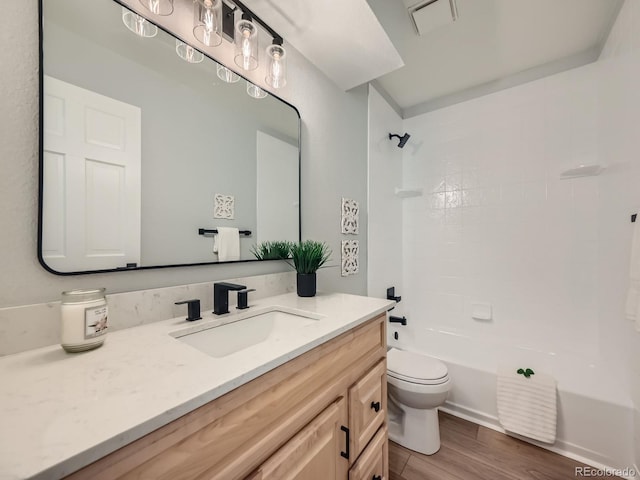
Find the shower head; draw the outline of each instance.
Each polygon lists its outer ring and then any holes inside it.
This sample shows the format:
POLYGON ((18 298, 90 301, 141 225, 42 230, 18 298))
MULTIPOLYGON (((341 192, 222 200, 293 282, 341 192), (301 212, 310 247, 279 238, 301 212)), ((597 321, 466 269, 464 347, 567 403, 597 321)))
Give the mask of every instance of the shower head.
POLYGON ((398 148, 403 148, 409 139, 410 138, 410 134, 406 133, 402 136, 401 136, 397 134, 393 134, 389 133, 389 137, 390 141, 393 137, 397 137, 399 140, 398 148))

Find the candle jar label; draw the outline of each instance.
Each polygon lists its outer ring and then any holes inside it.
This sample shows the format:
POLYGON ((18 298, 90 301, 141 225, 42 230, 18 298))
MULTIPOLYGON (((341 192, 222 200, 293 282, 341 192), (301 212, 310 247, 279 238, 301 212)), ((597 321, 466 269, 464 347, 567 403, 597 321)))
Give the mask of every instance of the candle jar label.
POLYGON ((85 309, 85 339, 95 338, 107 333, 107 327, 108 307, 105 305, 97 307, 85 309))

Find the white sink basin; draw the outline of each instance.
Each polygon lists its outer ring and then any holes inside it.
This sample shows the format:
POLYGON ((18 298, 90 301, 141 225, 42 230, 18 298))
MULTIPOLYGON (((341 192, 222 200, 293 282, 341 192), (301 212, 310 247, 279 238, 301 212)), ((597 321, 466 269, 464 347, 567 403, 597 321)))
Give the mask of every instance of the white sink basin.
POLYGON ((274 307, 244 314, 229 323, 217 326, 196 326, 170 334, 170 335, 210 356, 217 358, 225 357, 234 353, 260 344, 277 341, 292 335, 296 330, 316 323, 322 316, 317 314, 278 307, 274 307))

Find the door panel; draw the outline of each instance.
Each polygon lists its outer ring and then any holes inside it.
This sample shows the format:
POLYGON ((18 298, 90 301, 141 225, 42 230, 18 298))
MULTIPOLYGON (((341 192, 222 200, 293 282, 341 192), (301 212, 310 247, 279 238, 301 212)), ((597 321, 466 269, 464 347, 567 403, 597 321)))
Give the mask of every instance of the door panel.
POLYGON ((53 78, 44 76, 44 98, 46 115, 44 119, 44 171, 43 194, 44 199, 42 247, 43 256, 48 266, 55 270, 65 272, 125 267, 129 263, 140 264, 141 207, 141 112, 139 108, 53 78))
POLYGON ((347 478, 348 470, 348 461, 340 454, 347 449, 345 433, 341 430, 341 426, 347 425, 347 407, 345 398, 341 397, 328 407, 262 465, 249 478, 253 480, 260 480, 264 479, 275 480, 342 480, 347 478))

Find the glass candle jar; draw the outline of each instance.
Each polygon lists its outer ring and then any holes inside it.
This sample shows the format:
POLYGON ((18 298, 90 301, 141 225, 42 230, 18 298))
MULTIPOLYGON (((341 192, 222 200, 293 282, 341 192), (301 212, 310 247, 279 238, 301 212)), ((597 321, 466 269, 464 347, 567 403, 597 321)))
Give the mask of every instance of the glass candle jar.
POLYGON ((96 348, 103 344, 107 331, 108 308, 105 296, 105 288, 90 290, 74 290, 62 292, 61 305, 61 345, 67 352, 79 352, 96 348))

